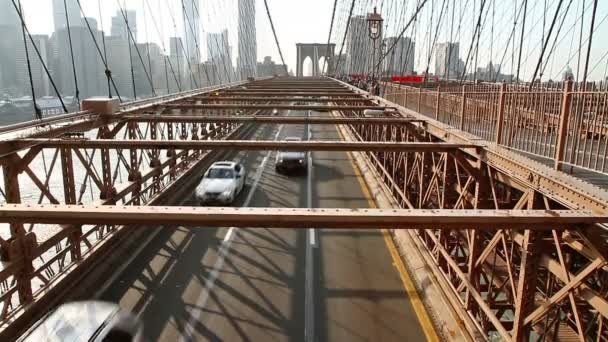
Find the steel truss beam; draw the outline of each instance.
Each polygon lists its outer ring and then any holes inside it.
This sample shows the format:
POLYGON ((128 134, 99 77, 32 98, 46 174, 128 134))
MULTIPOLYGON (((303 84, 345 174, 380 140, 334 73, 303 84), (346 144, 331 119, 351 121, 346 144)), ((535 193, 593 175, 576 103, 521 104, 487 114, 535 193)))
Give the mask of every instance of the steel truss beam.
POLYGON ((338 105, 323 106, 305 105, 266 104, 166 104, 158 106, 167 109, 184 109, 188 110, 207 109, 237 109, 260 110, 267 109, 296 110, 309 110, 324 111, 347 110, 364 110, 369 109, 380 110, 395 109, 395 107, 386 107, 375 105, 362 105, 358 106, 338 105))
POLYGON ((216 92, 222 96, 241 96, 245 97, 252 96, 289 97, 299 96, 304 97, 322 97, 322 96, 330 98, 335 97, 341 98, 346 97, 363 98, 361 94, 354 93, 349 91, 331 93, 315 91, 317 92, 309 92, 296 90, 287 92, 279 92, 259 90, 250 90, 244 91, 227 93, 220 91, 216 92))
POLYGON ((268 102, 272 103, 287 102, 292 102, 296 101, 313 103, 348 102, 371 102, 372 98, 313 98, 291 97, 259 97, 245 96, 241 97, 237 96, 199 96, 193 97, 188 101, 203 101, 226 102, 244 101, 251 102, 268 102))
POLYGON ((509 228, 529 229, 533 230, 562 229, 600 223, 608 223, 608 215, 600 215, 587 211, 563 210, 462 210, 440 209, 429 210, 389 209, 357 209, 323 208, 314 209, 302 208, 241 208, 229 207, 121 206, 39 205, 6 204, 0 208, 0 221, 14 223, 83 224, 117 224, 213 226, 264 227, 304 228, 310 227, 335 228, 359 228, 363 229, 376 228, 411 229, 432 228, 451 229, 465 229, 473 227, 479 230, 495 230, 509 228))
POLYGON ((401 125, 424 122, 424 120, 398 117, 374 118, 367 117, 351 118, 327 117, 303 116, 219 116, 215 115, 211 116, 175 115, 168 115, 136 115, 123 117, 124 120, 139 122, 170 122, 177 123, 181 122, 196 123, 249 123, 272 124, 350 124, 358 125, 360 124, 371 125, 401 125))
POLYGON ((447 152, 465 148, 477 148, 478 146, 472 145, 441 143, 410 142, 406 143, 400 142, 354 142, 332 141, 295 141, 229 140, 135 140, 101 139, 88 140, 84 139, 22 139, 10 142, 4 149, 0 146, 0 155, 5 151, 16 151, 34 146, 38 148, 53 148, 66 147, 80 149, 125 149, 129 148, 142 149, 163 149, 217 150, 221 149, 236 150, 277 150, 300 151, 380 151, 403 152, 447 152))

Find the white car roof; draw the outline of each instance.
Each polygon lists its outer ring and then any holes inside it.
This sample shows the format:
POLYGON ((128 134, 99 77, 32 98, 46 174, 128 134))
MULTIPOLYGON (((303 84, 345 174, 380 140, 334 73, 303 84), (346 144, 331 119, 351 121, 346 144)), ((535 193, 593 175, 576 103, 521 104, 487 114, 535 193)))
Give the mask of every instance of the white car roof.
POLYGON ((212 164, 210 168, 233 168, 235 167, 237 163, 236 162, 228 161, 219 161, 221 162, 216 162, 212 164))
POLYGON ((25 342, 50 341, 87 341, 100 331, 112 316, 121 310, 117 304, 95 301, 84 301, 64 304, 59 307, 43 319, 24 336, 19 341, 25 342))

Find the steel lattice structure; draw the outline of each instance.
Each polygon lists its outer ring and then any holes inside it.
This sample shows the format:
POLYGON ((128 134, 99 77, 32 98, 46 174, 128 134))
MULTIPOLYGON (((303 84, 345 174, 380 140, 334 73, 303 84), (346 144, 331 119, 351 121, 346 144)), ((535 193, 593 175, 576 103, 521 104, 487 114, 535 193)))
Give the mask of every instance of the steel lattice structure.
POLYGON ((85 272, 103 261, 110 251, 143 231, 126 224, 207 223, 230 226, 257 226, 306 227, 307 220, 336 229, 338 218, 349 227, 408 229, 467 328, 475 336, 513 341, 572 336, 607 341, 608 293, 608 249, 603 223, 607 222, 608 193, 581 181, 534 162, 480 138, 386 100, 375 97, 335 80, 279 78, 198 91, 125 107, 117 114, 78 113, 46 122, 44 128, 35 123, 6 129, 0 149, 5 205, 0 211, 1 221, 10 225, 10 237, 0 240, 5 266, 0 272, 0 317, 4 336, 13 336, 85 272), (338 209, 289 211, 270 208, 245 209, 160 207, 188 189, 202 169, 224 149, 278 149, 287 147, 294 149, 359 151, 399 208, 355 213, 338 209), (247 135, 253 125, 274 123, 291 124, 305 123, 339 125, 346 142, 307 142, 300 145, 250 140, 247 135), (288 109, 309 109, 332 112, 333 118, 269 117, 266 113, 276 107, 288 109), (386 109, 386 118, 367 118, 364 109, 386 109), (35 195, 23 196, 26 185, 37 190, 35 195))

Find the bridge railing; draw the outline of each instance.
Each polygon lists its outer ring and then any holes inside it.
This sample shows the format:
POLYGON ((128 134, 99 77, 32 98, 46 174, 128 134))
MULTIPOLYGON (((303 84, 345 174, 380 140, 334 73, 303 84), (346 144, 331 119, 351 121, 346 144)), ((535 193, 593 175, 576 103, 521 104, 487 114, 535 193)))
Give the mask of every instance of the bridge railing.
POLYGON ((435 89, 419 88, 395 84, 386 83, 385 94, 386 99, 497 144, 538 157, 537 159, 553 165, 557 169, 564 169, 563 166, 574 166, 607 174, 608 128, 608 91, 581 91, 574 89, 571 82, 565 82, 562 89, 550 88, 539 90, 503 84, 487 85, 439 86, 435 89))

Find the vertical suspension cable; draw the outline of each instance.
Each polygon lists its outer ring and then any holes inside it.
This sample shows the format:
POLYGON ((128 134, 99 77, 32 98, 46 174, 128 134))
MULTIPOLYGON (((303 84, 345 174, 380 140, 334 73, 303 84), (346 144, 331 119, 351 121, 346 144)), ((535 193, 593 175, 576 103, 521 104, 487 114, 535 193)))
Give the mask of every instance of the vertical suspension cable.
MULTIPOLYGON (((101 29, 102 27, 102 38, 103 56, 105 68, 104 72, 106 76, 107 82, 108 94, 108 98, 113 98, 111 83, 113 82, 111 72, 108 66, 107 62, 108 58, 107 55, 107 51, 105 37, 105 33, 103 29, 103 19, 101 5, 101 0, 98 0, 98 7, 101 29)), ((98 50, 99 48, 91 30, 88 20, 84 18, 85 22, 91 33, 92 38, 93 38, 98 50)), ((76 0, 80 8, 83 18, 85 15, 79 0, 76 0)), ((119 95, 115 85, 114 84, 115 89, 120 100, 122 102, 119 95)), ((67 16, 67 10, 66 13, 67 16)))
POLYGON ((595 23, 598 0, 594 0, 591 22, 590 27, 590 31, 588 41, 587 51, 583 74, 583 91, 585 91, 587 87, 587 76, 588 69, 591 50, 595 23))
POLYGON ((74 53, 72 40, 71 33, 71 27, 68 14, 67 4, 67 0, 63 0, 67 29, 68 37, 70 52, 74 82, 75 90, 75 97, 77 101, 79 110, 80 108, 80 95, 76 70, 74 53))
POLYGON ((340 50, 337 63, 335 67, 336 70, 340 70, 339 67, 342 55, 342 54, 349 28, 352 17, 353 12, 355 5, 356 0, 352 0, 348 18, 346 24, 346 26, 342 41, 340 50))
POLYGON ((148 65, 148 69, 151 76, 151 89, 153 95, 155 93, 154 80, 151 59, 151 54, 150 49, 151 41, 148 35, 147 17, 146 15, 145 0, 142 3, 144 22, 144 29, 146 37, 147 42, 146 45, 147 49, 148 65))
MULTIPOLYGON (((30 84, 33 105, 35 114, 37 119, 40 120, 42 119, 42 112, 37 104, 32 72, 31 65, 27 43, 26 35, 25 30, 25 22, 22 22, 22 35, 24 46, 27 64, 28 73, 30 84)), ((21 1, 18 0, 19 11, 22 13, 21 1)), ((33 41, 32 44, 36 44, 33 41)))
POLYGON ((523 45, 524 38, 525 32, 525 27, 527 15, 528 0, 524 0, 524 8, 522 25, 520 42, 519 49, 517 67, 516 79, 516 83, 519 83, 520 79, 521 61, 523 45))
POLYGON ((331 37, 332 33, 335 15, 338 0, 334 0, 334 2, 331 19, 330 26, 327 43, 326 56, 324 59, 323 65, 321 71, 321 75, 325 69, 327 58, 329 54, 331 37))

